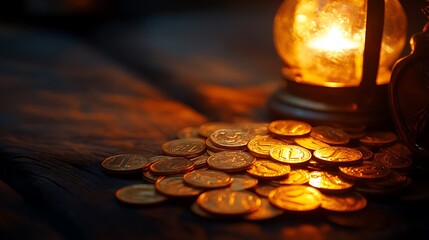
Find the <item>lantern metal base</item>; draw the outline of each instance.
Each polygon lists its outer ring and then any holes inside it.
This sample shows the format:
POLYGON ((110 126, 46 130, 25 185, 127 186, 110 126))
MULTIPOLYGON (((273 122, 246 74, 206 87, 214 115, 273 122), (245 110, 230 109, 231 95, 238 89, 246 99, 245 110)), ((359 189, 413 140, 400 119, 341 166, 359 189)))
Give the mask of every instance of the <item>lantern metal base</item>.
POLYGON ((268 101, 268 107, 274 118, 289 119, 295 119, 305 121, 315 125, 325 125, 340 124, 350 126, 360 126, 364 125, 370 128, 375 127, 385 129, 389 129, 392 124, 389 108, 387 94, 387 85, 377 86, 376 91, 372 94, 364 93, 359 87, 332 88, 302 84, 286 79, 287 86, 276 91, 268 101))

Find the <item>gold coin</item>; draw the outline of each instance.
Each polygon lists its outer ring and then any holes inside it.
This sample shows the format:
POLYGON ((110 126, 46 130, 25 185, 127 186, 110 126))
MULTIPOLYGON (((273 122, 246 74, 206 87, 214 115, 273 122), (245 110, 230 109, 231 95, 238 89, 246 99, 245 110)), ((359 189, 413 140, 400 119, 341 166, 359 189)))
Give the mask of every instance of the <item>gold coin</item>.
POLYGON ((379 163, 391 169, 401 170, 405 170, 410 168, 413 162, 413 160, 409 157, 405 155, 401 154, 389 153, 376 153, 374 156, 374 161, 379 163))
POLYGON ((275 135, 281 137, 292 137, 301 136, 309 133, 312 129, 310 124, 304 122, 292 120, 278 120, 271 122, 268 127, 269 132, 270 132, 275 135))
POLYGON ((323 194, 322 199, 322 203, 321 207, 328 210, 332 211, 341 212, 348 212, 357 211, 362 209, 366 207, 367 203, 367 202, 366 198, 362 195, 356 192, 352 191, 350 191, 350 192, 338 194, 323 194))
POLYGON ((373 180, 382 178, 387 176, 390 172, 389 168, 375 162, 368 161, 364 161, 362 164, 354 166, 340 166, 339 168, 340 172, 344 174, 347 177, 352 179, 361 180, 373 180))
POLYGON ((291 164, 301 164, 306 162, 311 159, 312 155, 310 151, 302 147, 294 145, 280 145, 273 147, 270 151, 270 157, 274 160, 284 163, 291 164))
POLYGON ((223 152, 219 152, 214 154, 207 159, 207 163, 209 167, 217 170, 221 170, 227 172, 236 172, 244 170, 250 167, 254 163, 255 159, 253 156, 246 152, 240 151, 225 151, 223 152))
POLYGON ((190 160, 194 163, 195 167, 195 168, 199 168, 203 167, 207 165, 207 160, 209 156, 205 154, 191 159, 190 160))
POLYGON ((195 170, 185 174, 182 179, 189 185, 199 188, 216 188, 225 187, 231 184, 233 180, 229 175, 223 172, 218 171, 214 170, 195 170))
POLYGON ((289 165, 284 164, 277 162, 276 162, 269 160, 259 160, 259 159, 255 161, 255 163, 247 171, 249 174, 258 178, 266 178, 266 179, 283 177, 289 173, 291 169, 289 165))
POLYGON ((366 136, 359 139, 360 143, 369 146, 376 146, 376 147, 380 146, 384 146, 392 144, 397 141, 397 137, 394 133, 390 132, 371 132, 366 135, 366 136))
POLYGON ((177 157, 181 157, 192 158, 201 155, 205 152, 206 148, 206 146, 204 140, 197 138, 188 138, 186 139, 178 139, 165 142, 162 146, 162 150, 165 155, 177 157))
POLYGON ((244 122, 238 124, 239 128, 246 132, 251 139, 256 137, 259 136, 269 135, 268 128, 269 123, 256 122, 244 122))
POLYGON ((312 187, 299 185, 291 185, 289 186, 281 186, 270 192, 268 199, 273 205, 285 210, 296 211, 307 211, 317 209, 321 205, 322 201, 322 194, 316 189, 312 187))
POLYGON ((354 184, 352 181, 344 179, 339 176, 335 174, 323 171, 314 171, 310 173, 310 176, 309 185, 318 189, 322 191, 342 191, 350 189, 354 184))
POLYGON ((277 139, 275 139, 269 136, 259 136, 261 137, 252 138, 254 139, 250 140, 247 146, 248 149, 251 154, 257 157, 268 158, 270 157, 269 153, 271 149, 275 146, 280 145, 287 145, 287 143, 277 139))
POLYGON ((255 211, 248 214, 244 215, 244 219, 251 220, 264 220, 271 219, 278 216, 282 215, 284 212, 284 210, 278 208, 273 206, 266 198, 261 198, 261 206, 255 211))
POLYGON ((182 176, 172 175, 174 176, 169 176, 161 177, 156 181, 155 186, 158 191, 163 194, 168 196, 177 197, 191 197, 199 195, 204 190, 198 188, 192 187, 185 184, 182 176))
POLYGON ((247 174, 233 174, 229 176, 231 176, 233 180, 231 185, 229 187, 231 190, 238 191, 249 189, 255 187, 258 183, 258 179, 256 179, 247 174))
POLYGON ((200 207, 205 210, 211 213, 221 215, 240 215, 252 212, 256 210, 260 207, 261 203, 261 199, 256 195, 250 192, 246 191, 235 191, 220 189, 215 190, 211 190, 203 193, 198 197, 197 202, 200 207))
POLYGON ((261 183, 263 184, 258 184, 254 190, 257 194, 263 197, 268 197, 271 191, 278 187, 277 186, 269 185, 271 184, 267 184, 261 183))
POLYGON ((295 138, 294 141, 297 144, 305 148, 313 151, 319 148, 325 147, 329 147, 330 145, 327 144, 312 137, 307 137, 303 138, 295 138))
POLYGON ((219 129, 214 132, 210 135, 210 139, 212 143, 216 146, 221 148, 234 149, 241 149, 246 147, 250 139, 249 138, 247 134, 247 133, 240 129, 219 129))
POLYGON ((199 137, 198 132, 199 128, 197 127, 186 127, 182 129, 177 133, 177 137, 180 139, 187 138, 197 138, 199 137))
POLYGON ((170 175, 174 174, 183 173, 190 171, 194 168, 194 164, 192 161, 185 158, 179 157, 174 157, 176 158, 164 159, 160 160, 152 164, 149 169, 151 172, 157 175, 170 175))
POLYGON ((210 123, 206 123, 200 126, 198 130, 198 134, 203 137, 206 138, 210 137, 211 134, 217 130, 222 129, 238 128, 237 127, 237 125, 231 123, 223 122, 208 122, 210 123))
POLYGON ((325 148, 320 148, 314 151, 313 156, 315 156, 316 157, 318 161, 327 164, 342 165, 351 164, 355 164, 362 160, 362 154, 359 150, 351 148, 343 147, 323 147, 325 148))
POLYGON ((147 167, 149 166, 150 162, 147 158, 140 155, 130 154, 124 154, 120 155, 117 155, 109 157, 102 161, 101 165, 103 169, 107 172, 116 174, 131 173, 142 171, 147 167))
POLYGON ((313 127, 310 136, 325 143, 335 145, 342 145, 347 144, 350 140, 348 134, 343 131, 339 129, 327 126, 316 126, 318 127, 313 127))
POLYGON ((310 181, 309 171, 304 169, 297 169, 295 170, 291 170, 287 176, 283 179, 277 180, 272 181, 273 183, 283 185, 300 185, 305 184, 310 181))
POLYGON ((122 202, 129 204, 143 205, 154 204, 162 202, 168 199, 164 195, 158 194, 155 190, 155 186, 151 184, 133 184, 135 185, 126 186, 121 188, 116 191, 116 198, 122 202))

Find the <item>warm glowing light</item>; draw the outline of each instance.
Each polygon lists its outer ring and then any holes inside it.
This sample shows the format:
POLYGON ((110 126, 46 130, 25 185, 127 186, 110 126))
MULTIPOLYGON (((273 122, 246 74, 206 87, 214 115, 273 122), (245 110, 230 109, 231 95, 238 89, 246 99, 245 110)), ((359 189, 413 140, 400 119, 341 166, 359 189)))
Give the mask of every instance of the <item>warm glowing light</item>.
POLYGON ((347 38, 341 31, 338 27, 334 26, 333 25, 327 34, 322 37, 309 42, 309 46, 312 48, 320 50, 337 52, 341 52, 345 50, 354 49, 355 49, 359 46, 358 43, 348 39, 347 38))

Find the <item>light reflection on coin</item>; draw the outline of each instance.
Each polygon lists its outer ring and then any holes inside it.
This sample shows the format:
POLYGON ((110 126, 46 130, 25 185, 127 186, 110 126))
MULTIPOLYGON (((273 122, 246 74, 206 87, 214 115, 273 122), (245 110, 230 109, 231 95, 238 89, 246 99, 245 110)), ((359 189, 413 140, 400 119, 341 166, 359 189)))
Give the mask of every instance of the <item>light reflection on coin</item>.
POLYGON ((289 186, 281 186, 270 192, 268 199, 274 205, 280 208, 285 210, 296 211, 308 211, 316 209, 321 205, 322 201, 322 194, 316 189, 312 187, 305 186, 299 185, 291 185, 289 186))
POLYGON ((247 171, 249 174, 258 178, 278 178, 287 175, 290 171, 291 169, 289 165, 286 165, 278 162, 274 162, 270 160, 261 160, 259 159, 255 161, 255 163, 247 171))
POLYGON ((103 169, 107 172, 117 174, 128 173, 132 173, 141 171, 148 166, 149 166, 150 162, 147 158, 140 155, 132 154, 120 154, 122 155, 117 155, 109 157, 102 161, 101 165, 103 169))
POLYGON ((192 187, 185 184, 182 176, 178 176, 175 175, 171 176, 161 177, 156 181, 155 185, 156 189, 161 193, 168 196, 177 197, 190 197, 199 195, 203 190, 198 188, 192 187))
POLYGON ((246 147, 250 139, 249 138, 247 134, 247 133, 240 129, 221 129, 214 132, 210 135, 210 139, 212 143, 216 146, 221 148, 236 149, 241 149, 246 147))
POLYGON ((299 185, 306 184, 310 179, 309 171, 304 169, 297 169, 295 170, 291 170, 287 176, 283 179, 277 180, 273 180, 273 183, 277 184, 286 185, 290 185, 294 184, 295 185, 299 185))
POLYGON ((261 199, 256 195, 250 192, 246 191, 236 191, 219 189, 217 190, 211 190, 203 193, 198 197, 197 202, 200 207, 207 211, 211 213, 223 215, 240 215, 252 212, 256 210, 260 207, 261 203, 261 199))
POLYGON ((261 206, 255 211, 249 214, 245 215, 244 214, 244 219, 251 220, 264 220, 271 219, 278 216, 282 215, 284 212, 284 210, 278 208, 273 206, 266 198, 261 198, 261 206))
POLYGON ((351 188, 354 184, 352 181, 344 179, 339 176, 335 174, 323 171, 314 171, 310 173, 310 178, 309 182, 310 186, 314 187, 322 191, 343 191, 351 188))
POLYGON ((183 177, 185 183, 198 188, 216 188, 225 187, 231 184, 233 180, 229 175, 223 172, 214 170, 194 170, 194 171, 186 173, 183 177))
POLYGON ((129 204, 143 205, 147 205, 159 203, 168 199, 164 196, 159 194, 155 191, 155 186, 151 184, 133 184, 135 185, 126 186, 121 188, 116 191, 116 198, 122 202, 129 204))
POLYGON ((206 146, 205 141, 199 138, 188 138, 186 139, 178 139, 165 142, 161 147, 164 154, 170 156, 181 157, 190 158, 198 156, 202 154, 203 154, 206 149, 206 146))
POLYGON ((311 131, 311 127, 312 126, 307 123, 299 121, 291 120, 276 120, 278 121, 274 121, 269 124, 268 128, 271 133, 281 137, 292 137, 305 135, 311 131))
POLYGON ((240 151, 225 151, 223 152, 215 153, 207 159, 207 163, 209 167, 217 170, 221 170, 227 172, 236 172, 244 170, 248 168, 253 164, 255 160, 253 156, 246 152, 240 151))
POLYGON ((322 203, 321 207, 328 210, 332 211, 341 212, 348 212, 357 211, 362 209, 366 207, 367 202, 366 198, 362 195, 354 191, 350 191, 350 192, 338 194, 323 194, 322 199, 322 203))
POLYGON ((306 137, 304 138, 295 138, 294 141, 297 144, 307 149, 311 150, 315 150, 319 148, 325 147, 329 147, 330 145, 327 144, 312 137, 306 137))
POLYGON ((287 145, 283 146, 279 145, 281 146, 276 146, 271 149, 270 152, 270 157, 274 160, 284 163, 289 164, 301 164, 311 159, 312 155, 310 151, 302 147, 294 145, 287 145))
POLYGON ((257 157, 268 158, 270 157, 269 153, 271 149, 272 148, 278 145, 287 145, 286 143, 280 140, 272 138, 273 137, 267 136, 260 136, 250 140, 247 146, 248 149, 251 154, 257 157))
POLYGON ((343 131, 339 129, 327 126, 316 126, 318 127, 313 127, 310 136, 325 143, 333 145, 342 145, 347 144, 350 140, 348 134, 343 131))
POLYGON ((362 154, 359 150, 351 148, 343 147, 326 147, 315 150, 313 154, 317 159, 319 161, 325 164, 345 165, 346 164, 355 164, 361 161, 363 155, 362 154))

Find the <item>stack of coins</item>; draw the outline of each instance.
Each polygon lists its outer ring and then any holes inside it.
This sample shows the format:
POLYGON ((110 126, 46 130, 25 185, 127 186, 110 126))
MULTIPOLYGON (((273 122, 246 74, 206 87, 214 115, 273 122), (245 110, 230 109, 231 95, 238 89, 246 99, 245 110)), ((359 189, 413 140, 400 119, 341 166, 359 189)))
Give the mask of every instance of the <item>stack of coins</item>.
POLYGON ((366 196, 384 196, 397 193, 412 182, 407 175, 413 163, 411 153, 397 138, 395 134, 390 132, 365 132, 365 128, 344 128, 328 126, 312 126, 305 122, 294 120, 277 120, 270 123, 258 123, 254 122, 238 123, 212 122, 196 127, 186 127, 177 134, 178 139, 167 141, 161 147, 163 155, 148 157, 132 154, 119 155, 106 158, 101 164, 103 170, 109 174, 130 174, 141 173, 145 182, 123 187, 117 190, 116 195, 117 199, 125 204, 149 205, 163 202, 169 198, 195 198, 191 211, 202 217, 221 219, 229 217, 238 217, 250 220, 265 220, 282 215, 285 211, 304 212, 320 209, 330 212, 350 212, 362 210, 367 204, 366 196))

